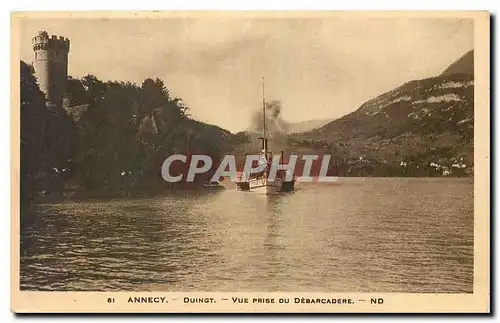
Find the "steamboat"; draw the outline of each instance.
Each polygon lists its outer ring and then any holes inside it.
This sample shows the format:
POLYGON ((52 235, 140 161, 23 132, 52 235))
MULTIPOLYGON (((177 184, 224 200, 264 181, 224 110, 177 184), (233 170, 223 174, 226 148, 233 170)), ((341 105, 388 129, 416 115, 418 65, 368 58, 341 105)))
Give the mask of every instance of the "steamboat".
MULTIPOLYGON (((282 170, 278 170, 274 179, 269 179, 269 174, 274 158, 274 154, 268 150, 268 139, 266 125, 266 107, 264 81, 263 78, 262 88, 263 122, 263 135, 259 139, 261 142, 261 150, 259 154, 259 169, 263 167, 263 170, 259 172, 251 174, 247 176, 241 175, 237 180, 237 186, 238 190, 255 192, 268 195, 294 191, 295 179, 293 176, 291 180, 287 180, 286 175, 286 171, 282 170)), ((283 162, 283 151, 281 151, 279 162, 281 165, 283 162)))

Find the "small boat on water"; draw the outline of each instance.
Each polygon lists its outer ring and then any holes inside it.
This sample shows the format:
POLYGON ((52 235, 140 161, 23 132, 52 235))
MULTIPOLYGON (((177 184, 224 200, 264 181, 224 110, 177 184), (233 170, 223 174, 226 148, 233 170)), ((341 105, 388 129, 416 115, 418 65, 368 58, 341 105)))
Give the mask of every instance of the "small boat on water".
MULTIPOLYGON (((269 179, 269 174, 273 159, 274 156, 272 152, 269 152, 266 124, 266 105, 264 93, 264 82, 263 84, 263 136, 259 138, 262 144, 262 149, 259 155, 261 157, 259 165, 263 167, 263 171, 251 174, 248 178, 241 176, 238 178, 237 185, 238 190, 245 191, 253 191, 267 195, 294 191, 295 179, 287 181, 286 178, 286 172, 282 170, 278 171, 274 179, 269 179)), ((281 152, 280 163, 283 163, 283 152, 281 152)))
POLYGON ((205 188, 214 189, 222 189, 225 187, 222 185, 217 181, 210 181, 210 182, 203 184, 204 189, 205 188))

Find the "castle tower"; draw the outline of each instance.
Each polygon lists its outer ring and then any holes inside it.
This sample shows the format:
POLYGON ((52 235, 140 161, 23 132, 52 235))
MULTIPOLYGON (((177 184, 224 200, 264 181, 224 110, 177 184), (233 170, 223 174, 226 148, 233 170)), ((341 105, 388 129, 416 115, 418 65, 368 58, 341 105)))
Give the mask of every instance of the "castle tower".
POLYGON ((45 93, 48 107, 62 106, 62 100, 66 93, 66 89, 68 73, 68 57, 70 41, 67 38, 54 36, 49 37, 48 33, 44 31, 40 31, 32 40, 32 44, 34 53, 34 59, 33 63, 40 90, 45 93))

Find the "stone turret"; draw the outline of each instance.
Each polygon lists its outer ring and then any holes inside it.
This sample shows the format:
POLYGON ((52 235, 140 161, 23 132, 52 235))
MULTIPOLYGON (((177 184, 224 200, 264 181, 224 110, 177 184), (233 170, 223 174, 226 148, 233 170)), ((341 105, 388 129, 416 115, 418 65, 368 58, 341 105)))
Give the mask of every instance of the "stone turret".
POLYGON ((38 82, 41 91, 45 93, 48 107, 61 107, 63 98, 66 94, 66 89, 68 73, 68 56, 70 45, 69 39, 62 37, 50 36, 44 31, 40 31, 36 36, 32 38, 32 43, 34 54, 34 59, 33 64, 38 82))

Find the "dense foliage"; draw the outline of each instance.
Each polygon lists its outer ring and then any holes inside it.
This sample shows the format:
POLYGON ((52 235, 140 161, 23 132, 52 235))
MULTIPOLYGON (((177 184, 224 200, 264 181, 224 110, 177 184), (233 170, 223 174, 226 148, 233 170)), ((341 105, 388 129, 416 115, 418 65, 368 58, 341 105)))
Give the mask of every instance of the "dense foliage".
POLYGON ((21 61, 21 166, 22 198, 27 201, 37 194, 81 194, 99 196, 112 194, 127 195, 139 192, 161 191, 169 186, 160 177, 161 165, 165 157, 173 153, 188 153, 201 152, 218 156, 231 149, 230 133, 226 130, 190 119, 187 108, 180 99, 171 97, 169 91, 160 79, 147 79, 140 85, 124 82, 103 82, 91 74, 80 79, 69 78, 68 83, 68 96, 63 107, 56 111, 50 111, 45 106, 43 93, 39 89, 31 67, 21 61))
POLYGON ((39 89, 34 76, 32 67, 22 62, 21 66, 20 81, 21 85, 20 98, 21 129, 20 134, 20 173, 21 201, 27 201, 33 198, 35 193, 39 191, 60 190, 67 178, 59 170, 68 169, 71 155, 71 138, 73 131, 73 124, 70 118, 61 108, 49 110, 45 105, 45 97, 39 89))

